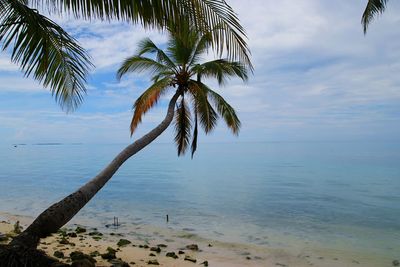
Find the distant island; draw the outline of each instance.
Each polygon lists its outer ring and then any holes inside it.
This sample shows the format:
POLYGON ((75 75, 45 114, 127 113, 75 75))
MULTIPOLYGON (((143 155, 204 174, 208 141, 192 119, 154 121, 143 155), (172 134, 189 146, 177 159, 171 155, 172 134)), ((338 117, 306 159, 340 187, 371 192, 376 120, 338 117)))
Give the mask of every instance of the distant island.
MULTIPOLYGON (((51 146, 68 145, 83 145, 83 143, 69 143, 71 144, 61 143, 52 142, 50 143, 34 143, 30 145, 39 146, 51 146)), ((13 144, 11 145, 15 147, 20 146, 26 146, 29 144, 24 143, 21 143, 17 144, 13 144)))
POLYGON ((32 145, 45 145, 43 146, 50 145, 48 146, 55 145, 65 145, 62 143, 37 143, 32 145))

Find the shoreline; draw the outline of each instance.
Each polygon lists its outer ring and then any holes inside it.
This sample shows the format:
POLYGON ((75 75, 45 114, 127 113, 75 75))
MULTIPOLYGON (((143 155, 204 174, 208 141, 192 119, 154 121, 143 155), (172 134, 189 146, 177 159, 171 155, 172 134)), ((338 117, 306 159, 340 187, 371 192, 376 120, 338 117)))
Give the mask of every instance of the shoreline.
MULTIPOLYGON (((78 251, 88 254, 95 255, 96 266, 111 266, 110 262, 102 258, 101 254, 107 253, 107 248, 110 247, 116 250, 115 255, 123 261, 133 266, 148 266, 156 261, 161 266, 189 267, 198 265, 205 266, 237 267, 241 266, 268 267, 278 266, 285 267, 303 267, 310 266, 333 267, 346 267, 364 266, 368 267, 385 266, 392 266, 391 261, 368 254, 362 255, 346 250, 341 251, 332 249, 320 248, 313 249, 301 247, 291 248, 282 248, 268 247, 252 244, 225 242, 204 238, 189 231, 177 231, 167 228, 155 227, 143 224, 135 224, 129 226, 97 228, 84 222, 86 224, 75 223, 69 224, 64 227, 62 232, 41 240, 38 248, 46 252, 46 254, 53 257, 55 252, 62 253, 65 259, 58 259, 66 263, 71 263, 71 252, 78 251), (131 242, 123 246, 117 245, 120 240, 127 240, 131 242), (177 258, 167 257, 167 252, 174 252, 177 258), (77 232, 77 227, 87 229, 81 233, 77 232)), ((6 234, 12 232, 14 223, 18 220, 24 229, 32 222, 33 218, 0 212, 0 234, 6 234)))

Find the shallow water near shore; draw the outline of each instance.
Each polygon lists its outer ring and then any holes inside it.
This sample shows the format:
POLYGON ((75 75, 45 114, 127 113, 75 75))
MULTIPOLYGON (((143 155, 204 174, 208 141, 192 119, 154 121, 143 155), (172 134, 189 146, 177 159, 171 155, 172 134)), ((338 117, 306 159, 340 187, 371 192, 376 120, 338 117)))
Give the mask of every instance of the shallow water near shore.
MULTIPOLYGON (((271 143, 201 144, 193 161, 189 157, 177 158, 173 144, 153 144, 125 163, 103 190, 82 210, 74 221, 100 227, 112 223, 114 215, 118 217, 123 231, 134 232, 135 227, 147 227, 150 234, 166 229, 175 233, 180 231, 188 237, 259 246, 265 248, 305 251, 320 251, 321 255, 328 251, 354 253, 355 257, 373 257, 379 260, 383 266, 389 266, 392 260, 400 257, 400 143, 282 143, 271 143), (169 214, 169 223, 165 221, 169 214)), ((82 145, 48 145, 2 146, 0 153, 0 211, 29 216, 34 216, 55 201, 70 193, 100 171, 124 145, 82 145)))

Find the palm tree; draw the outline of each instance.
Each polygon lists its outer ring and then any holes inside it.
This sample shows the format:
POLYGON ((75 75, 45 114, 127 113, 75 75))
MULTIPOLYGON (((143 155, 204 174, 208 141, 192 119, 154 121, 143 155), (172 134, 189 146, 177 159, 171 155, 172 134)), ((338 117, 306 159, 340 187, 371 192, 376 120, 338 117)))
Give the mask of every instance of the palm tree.
POLYGON ((10 49, 11 55, 11 60, 18 65, 27 77, 32 76, 45 87, 50 89, 56 100, 64 110, 69 111, 76 109, 83 100, 86 90, 86 78, 92 67, 88 54, 73 38, 58 25, 47 17, 40 14, 39 10, 45 10, 52 14, 66 14, 76 18, 110 20, 116 19, 133 23, 139 23, 146 28, 165 29, 168 23, 172 21, 176 22, 183 17, 198 30, 205 33, 211 28, 218 24, 220 28, 212 34, 214 49, 221 52, 226 48, 230 59, 240 60, 251 66, 248 49, 245 38, 245 33, 236 15, 230 6, 223 0, 114 0, 110 1, 98 0, 0 0, 0 47, 4 50, 10 49))
MULTIPOLYGON (((216 78, 220 85, 224 84, 229 77, 238 77, 246 81, 248 77, 247 66, 239 62, 221 59, 200 63, 201 55, 212 46, 212 33, 199 33, 192 28, 179 26, 179 33, 171 33, 166 51, 159 48, 149 38, 140 42, 138 54, 125 60, 118 72, 119 78, 130 72, 137 71, 149 71, 153 74, 151 79, 153 83, 134 103, 134 112, 131 124, 131 134, 135 130, 146 112, 157 103, 161 96, 172 90, 174 94, 170 100, 165 118, 160 124, 148 133, 134 142, 117 155, 111 163, 89 182, 70 195, 47 209, 23 232, 10 243, 10 247, 16 251, 28 248, 36 248, 40 239, 55 232, 72 218, 107 182, 125 161, 156 139, 171 123, 175 118, 175 126, 176 134, 175 139, 178 149, 178 155, 182 155, 187 150, 191 134, 191 116, 193 112, 194 118, 193 136, 191 145, 192 157, 197 147, 198 122, 207 134, 215 128, 218 115, 222 118, 234 134, 239 134, 240 122, 233 108, 217 93, 202 82, 202 78, 216 78), (190 100, 191 106, 185 101, 190 100), (144 55, 154 55, 148 58, 144 55)), ((9 255, 5 257, 16 259, 15 254, 9 255)), ((3 259, 0 252, 0 261, 3 259)))
POLYGON ((375 17, 375 16, 384 12, 385 11, 388 0, 368 0, 366 7, 362 16, 362 22, 364 33, 364 35, 367 31, 368 26, 375 17))
MULTIPOLYGON (((142 119, 143 115, 155 105, 161 97, 171 90, 175 91, 175 95, 171 98, 170 105, 178 103, 175 113, 175 140, 178 151, 178 156, 182 155, 187 151, 191 136, 191 131, 193 127, 191 150, 192 158, 197 147, 198 127, 199 122, 206 134, 214 130, 219 114, 233 134, 239 134, 240 122, 233 108, 225 101, 223 97, 214 91, 202 82, 202 78, 215 78, 221 86, 225 83, 227 78, 236 76, 246 81, 248 77, 247 69, 242 63, 225 59, 221 59, 200 63, 201 56, 206 52, 212 43, 211 34, 204 34, 200 35, 189 26, 184 29, 171 31, 167 47, 165 51, 156 46, 150 39, 145 39, 139 43, 139 49, 136 55, 126 59, 118 71, 117 77, 120 78, 130 72, 137 72, 148 71, 153 74, 151 79, 153 83, 135 102, 133 107, 134 112, 130 127, 131 136, 137 128, 142 119), (149 57, 144 55, 154 56, 149 57)), ((174 109, 169 120, 171 123, 174 109)))

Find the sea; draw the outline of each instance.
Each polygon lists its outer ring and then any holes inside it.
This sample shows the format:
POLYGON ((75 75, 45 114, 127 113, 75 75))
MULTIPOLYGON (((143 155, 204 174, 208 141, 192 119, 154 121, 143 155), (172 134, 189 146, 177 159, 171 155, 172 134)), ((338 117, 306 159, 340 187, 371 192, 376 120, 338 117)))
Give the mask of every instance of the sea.
MULTIPOLYGON (((175 146, 169 143, 153 143, 127 161, 99 193, 77 215, 78 220, 93 220, 105 225, 113 222, 114 217, 118 217, 120 223, 132 222, 187 231, 203 237, 221 241, 284 248, 291 244, 357 251, 392 259, 400 257, 400 142, 239 142, 235 143, 209 143, 199 144, 198 150, 192 159, 189 154, 178 158, 175 146)), ((101 171, 125 145, 121 144, 20 144, 16 145, 0 145, 0 212, 34 217, 50 205, 77 189, 101 171)))

